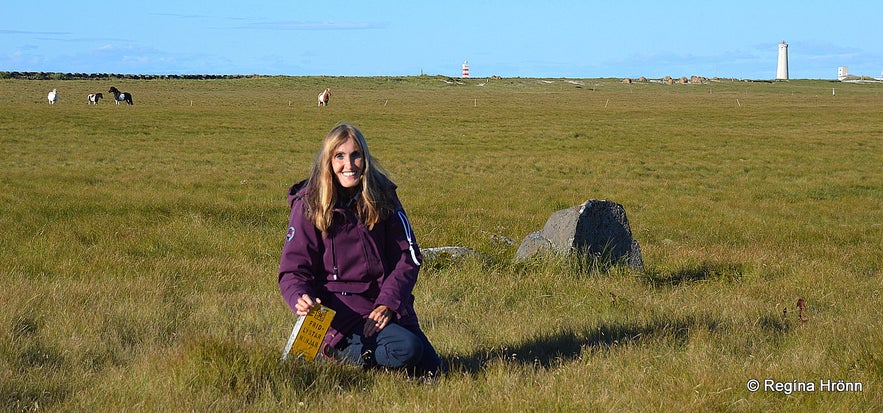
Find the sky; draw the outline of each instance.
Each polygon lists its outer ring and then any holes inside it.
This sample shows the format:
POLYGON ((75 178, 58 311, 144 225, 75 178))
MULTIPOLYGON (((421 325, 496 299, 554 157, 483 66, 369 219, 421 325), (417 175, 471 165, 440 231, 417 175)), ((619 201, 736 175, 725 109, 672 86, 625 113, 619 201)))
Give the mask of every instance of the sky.
POLYGON ((197 74, 322 76, 408 76, 424 74, 459 77, 463 61, 468 61, 471 77, 618 78, 698 76, 763 80, 776 78, 778 44, 788 42, 790 79, 835 79, 840 66, 849 66, 849 74, 883 77, 883 1, 868 1, 671 1, 480 1, 337 1, 333 0, 205 1, 170 0, 94 2, 45 0, 40 2, 10 1, 5 4, 0 15, 0 71, 139 74, 197 74))

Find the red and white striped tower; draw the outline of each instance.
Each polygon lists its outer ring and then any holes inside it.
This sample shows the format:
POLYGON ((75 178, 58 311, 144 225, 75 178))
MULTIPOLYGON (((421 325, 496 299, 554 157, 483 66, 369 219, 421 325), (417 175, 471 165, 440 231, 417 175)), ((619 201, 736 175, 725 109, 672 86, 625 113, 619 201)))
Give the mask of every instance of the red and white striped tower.
POLYGON ((462 66, 462 77, 464 78, 468 78, 469 76, 469 71, 468 60, 464 60, 464 62, 462 66))

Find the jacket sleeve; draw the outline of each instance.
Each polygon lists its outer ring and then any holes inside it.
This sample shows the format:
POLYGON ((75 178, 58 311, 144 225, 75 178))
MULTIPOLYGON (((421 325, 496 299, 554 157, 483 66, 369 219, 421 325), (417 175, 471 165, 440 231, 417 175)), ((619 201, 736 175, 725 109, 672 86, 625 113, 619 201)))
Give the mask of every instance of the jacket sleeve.
POLYGON ((312 223, 304 214, 304 205, 302 200, 297 200, 292 205, 289 223, 281 255, 278 282, 283 298, 293 311, 299 297, 305 293, 315 297, 317 292, 315 288, 317 276, 321 274, 323 264, 322 253, 321 235, 312 223))
POLYGON ((387 219, 384 252, 391 268, 382 281, 380 293, 374 305, 385 305, 394 311, 399 318, 413 316, 413 298, 412 294, 417 278, 422 260, 421 254, 409 220, 404 210, 399 206, 393 215, 387 219))

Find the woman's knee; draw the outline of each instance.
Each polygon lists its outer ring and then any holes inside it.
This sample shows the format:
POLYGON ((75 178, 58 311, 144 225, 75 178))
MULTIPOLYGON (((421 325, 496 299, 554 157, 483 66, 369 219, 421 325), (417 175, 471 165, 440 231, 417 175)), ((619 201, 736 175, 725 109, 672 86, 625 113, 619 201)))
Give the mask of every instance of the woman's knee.
POLYGON ((393 330, 379 337, 375 354, 375 360, 378 365, 394 368, 418 364, 422 358, 424 350, 424 346, 420 338, 406 329, 399 326, 393 330))

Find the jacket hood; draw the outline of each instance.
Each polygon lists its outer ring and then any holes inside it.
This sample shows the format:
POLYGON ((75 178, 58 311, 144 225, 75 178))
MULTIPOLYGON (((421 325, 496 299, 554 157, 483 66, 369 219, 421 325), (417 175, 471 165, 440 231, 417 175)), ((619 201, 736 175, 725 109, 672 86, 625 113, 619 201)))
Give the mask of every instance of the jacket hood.
POLYGON ((289 187, 288 200, 290 206, 293 206, 294 202, 299 199, 303 197, 307 192, 307 184, 308 180, 305 179, 289 187))

